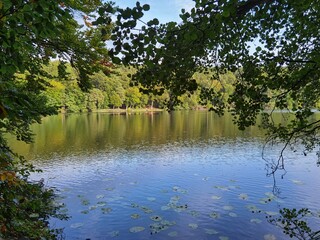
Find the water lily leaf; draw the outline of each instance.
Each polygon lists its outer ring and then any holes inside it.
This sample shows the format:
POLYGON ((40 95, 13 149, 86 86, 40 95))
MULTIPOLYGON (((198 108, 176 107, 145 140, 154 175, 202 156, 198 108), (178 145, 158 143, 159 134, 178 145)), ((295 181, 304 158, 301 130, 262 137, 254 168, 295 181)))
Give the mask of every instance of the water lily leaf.
POLYGON ((298 180, 291 180, 294 184, 299 185, 304 185, 304 183, 302 181, 298 180))
POLYGON ((170 198, 170 202, 178 202, 180 198, 180 196, 174 196, 170 198))
POLYGON ((211 197, 213 200, 219 200, 223 197, 215 195, 211 197))
POLYGON ((201 179, 204 181, 207 181, 211 178, 209 177, 205 177, 201 179))
POLYGON ((133 219, 137 219, 141 217, 140 216, 139 214, 131 214, 131 218, 133 219))
POLYGON ((89 212, 89 210, 84 210, 79 213, 85 214, 88 214, 89 212))
POLYGON ((278 212, 268 211, 265 212, 265 213, 270 216, 274 216, 280 214, 278 212))
POLYGON ((276 237, 272 234, 268 234, 264 235, 264 240, 276 240, 276 237))
POLYGON ((173 237, 179 236, 177 235, 179 234, 175 231, 168 233, 168 236, 173 237))
POLYGON ((97 195, 96 197, 97 199, 101 199, 104 198, 104 195, 100 194, 102 195, 97 195))
POLYGON ((228 211, 233 210, 233 206, 228 205, 224 205, 226 206, 223 206, 223 209, 228 211))
POLYGON ((162 220, 161 216, 155 215, 153 216, 151 216, 150 219, 154 221, 161 221, 162 220))
POLYGON ((155 201, 157 199, 154 197, 148 197, 147 200, 150 201, 155 201))
POLYGON ((119 231, 113 231, 108 234, 112 237, 116 237, 119 236, 119 231))
POLYGON ((140 226, 136 226, 129 229, 131 230, 128 230, 132 233, 137 233, 145 230, 145 228, 140 226))
POLYGON ((264 204, 266 204, 272 201, 272 199, 270 198, 263 198, 259 200, 259 203, 264 204))
POLYGON ((212 214, 211 212, 209 216, 214 219, 218 219, 220 216, 220 214, 216 212, 212 212, 212 214))
POLYGON ((229 238, 225 236, 220 236, 219 239, 222 240, 229 240, 229 238))
POLYGON ((229 216, 233 217, 237 217, 239 215, 235 214, 237 213, 231 212, 230 211, 229 216))
POLYGON ((196 211, 192 210, 194 211, 190 211, 190 213, 193 217, 197 217, 200 216, 200 213, 196 211))
POLYGON ((210 235, 214 235, 218 234, 218 231, 217 231, 213 229, 208 229, 206 228, 204 229, 206 234, 210 235))
POLYGON ((135 203, 131 203, 131 207, 135 208, 139 208, 139 205, 135 203))
POLYGON ((165 211, 170 209, 170 206, 166 205, 167 206, 163 206, 162 205, 161 210, 165 211))
POLYGON ((93 205, 89 207, 89 210, 94 210, 98 208, 98 206, 97 205, 93 205))
POLYGON ((89 200, 85 199, 81 199, 81 204, 85 206, 88 206, 90 204, 89 200))
POLYGON ((248 200, 248 195, 244 193, 239 194, 239 197, 238 198, 242 200, 248 200))
POLYGON ((216 188, 220 190, 227 191, 229 191, 229 188, 225 186, 214 186, 214 188, 216 188))
POLYGON ((102 207, 106 205, 107 203, 103 201, 99 202, 96 204, 98 207, 102 207))
POLYGON ((110 188, 108 188, 104 189, 108 191, 112 191, 116 188, 112 187, 108 187, 110 188))
POLYGON ((246 208, 250 211, 254 213, 255 212, 261 212, 261 210, 254 205, 250 204, 251 205, 247 205, 246 208))
POLYGON ((141 206, 140 209, 146 213, 148 213, 148 214, 153 212, 153 210, 145 206, 141 206))
POLYGON ((103 214, 107 214, 111 212, 112 210, 112 208, 101 208, 103 214))
POLYGON ((255 223, 259 224, 263 221, 262 220, 255 218, 250 220, 251 223, 255 223))
POLYGON ((187 225, 192 229, 197 229, 198 228, 198 224, 194 223, 191 223, 187 225))
POLYGON ((70 227, 76 229, 77 228, 79 228, 85 225, 82 223, 73 223, 75 224, 71 224, 70 227))

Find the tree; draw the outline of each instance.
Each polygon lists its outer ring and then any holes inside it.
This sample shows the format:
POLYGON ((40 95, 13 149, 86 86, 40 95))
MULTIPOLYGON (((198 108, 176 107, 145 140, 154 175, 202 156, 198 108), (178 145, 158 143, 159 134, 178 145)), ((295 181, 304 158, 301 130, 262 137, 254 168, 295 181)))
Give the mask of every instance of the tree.
POLYGON ((98 0, 91 1, 85 0, 48 1, 44 0, 30 1, 26 0, 0 1, 0 148, 0 238, 9 239, 56 239, 59 230, 50 230, 48 221, 50 217, 66 218, 65 214, 60 214, 59 210, 61 207, 54 204, 55 194, 53 190, 45 188, 42 182, 31 182, 28 177, 35 169, 21 157, 11 151, 4 136, 10 134, 27 143, 33 140, 29 126, 33 123, 42 121, 40 117, 55 113, 58 103, 53 102, 47 105, 48 98, 41 92, 46 88, 52 88, 52 93, 49 100, 54 100, 59 93, 56 82, 49 80, 54 77, 43 70, 43 66, 47 64, 52 59, 60 59, 58 69, 59 79, 66 78, 66 63, 69 62, 77 70, 77 80, 81 89, 86 90, 90 87, 89 76, 94 72, 106 67, 104 63, 108 60, 104 41, 108 38, 111 28, 111 20, 106 13, 101 13, 103 18, 95 17, 94 13, 97 8, 103 6, 108 9, 109 4, 103 4, 98 0), (78 24, 75 19, 83 14, 86 28, 78 24))
MULTIPOLYGON (((171 22, 162 24, 156 19, 146 22, 138 32, 135 27, 145 11, 149 9, 149 5, 141 6, 138 2, 134 8, 118 9, 116 25, 111 36, 114 46, 111 52, 114 62, 121 62, 127 65, 135 65, 138 70, 132 77, 134 84, 152 92, 162 92, 167 88, 170 98, 167 106, 171 109, 179 102, 178 96, 201 89, 201 99, 211 101, 213 110, 220 114, 227 110, 233 112, 235 121, 241 129, 254 125, 259 115, 263 115, 263 127, 268 130, 268 141, 281 141, 285 143, 283 148, 293 147, 295 143, 300 142, 304 144, 306 153, 319 146, 320 121, 312 117, 320 101, 320 33, 316 27, 320 22, 320 2, 316 0, 305 0, 301 1, 289 0, 241 0, 195 0, 195 7, 189 12, 182 9, 180 16, 182 23, 171 22), (198 84, 194 78, 194 72, 204 72, 219 81, 221 74, 229 71, 233 72, 236 77, 232 84, 232 88, 226 89, 222 80, 220 88, 209 88, 198 84), (289 123, 285 125, 277 123, 273 120, 273 111, 277 109, 287 111, 292 117, 289 123), (228 105, 222 100, 226 97, 225 92, 235 89, 228 97, 228 105), (266 107, 272 107, 271 111, 265 112, 266 107)), ((269 169, 271 174, 284 167, 284 159, 282 153, 275 164, 271 164, 269 169)))

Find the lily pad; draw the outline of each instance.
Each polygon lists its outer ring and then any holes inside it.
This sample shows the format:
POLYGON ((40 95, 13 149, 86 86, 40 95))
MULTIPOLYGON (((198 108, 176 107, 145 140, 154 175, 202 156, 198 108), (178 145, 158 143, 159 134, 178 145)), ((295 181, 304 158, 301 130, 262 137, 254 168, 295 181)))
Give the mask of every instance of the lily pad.
POLYGON ((100 194, 102 195, 97 195, 96 197, 97 199, 101 199, 104 198, 104 195, 100 194))
POLYGON ((157 199, 154 197, 148 197, 147 200, 150 201, 155 201, 157 199))
POLYGON ((229 216, 233 217, 237 217, 239 215, 235 214, 237 213, 231 212, 230 211, 229 216))
POLYGON ((151 216, 150 219, 154 221, 161 221, 162 220, 161 216, 155 215, 153 216, 151 216))
POLYGON ((209 216, 214 219, 218 219, 220 216, 220 214, 216 212, 212 212, 212 214, 211 212, 209 216))
POLYGON ((263 221, 262 220, 255 218, 253 219, 251 219, 250 222, 253 223, 259 224, 263 221))
POLYGON ((213 200, 219 200, 223 197, 215 195, 211 197, 213 200))
POLYGON ((84 210, 79 213, 85 214, 88 214, 89 212, 89 210, 84 210))
POLYGON ((170 206, 166 205, 167 206, 163 206, 162 205, 161 210, 165 211, 170 209, 170 206))
POLYGON ((108 234, 112 237, 116 237, 119 236, 119 231, 113 231, 108 234))
POLYGON ((214 235, 218 234, 218 231, 217 231, 213 229, 205 229, 207 228, 204 229, 206 234, 210 235, 214 235))
POLYGON ((200 213, 196 211, 192 210, 194 211, 190 211, 190 213, 193 217, 197 217, 200 216, 200 213))
POLYGON ((102 207, 106 205, 107 203, 103 201, 99 202, 96 204, 98 207, 102 207))
POLYGON ((242 200, 248 200, 248 195, 244 193, 239 194, 239 197, 238 198, 242 200))
POLYGON ((131 230, 128 230, 132 233, 137 233, 145 230, 145 228, 140 226, 136 226, 129 229, 131 230))
POLYGON ((198 228, 198 224, 192 223, 188 224, 188 226, 192 229, 197 229, 198 228))
POLYGON ((219 239, 222 240, 229 240, 229 238, 225 236, 220 236, 219 239))
POLYGON ((179 236, 177 235, 179 234, 175 231, 168 233, 168 236, 173 237, 179 236))
POLYGON ((77 228, 79 228, 85 225, 82 223, 73 223, 75 224, 71 224, 70 227, 76 229, 77 228))
POLYGON ((141 217, 140 216, 139 214, 131 214, 131 218, 133 219, 137 219, 141 217))
POLYGON ((145 206, 141 206, 140 209, 146 213, 148 214, 153 212, 153 210, 145 206))
POLYGON ((268 211, 265 212, 265 213, 270 216, 275 216, 279 214, 278 212, 268 211))
POLYGON ((222 207, 224 208, 222 209, 229 211, 234 209, 233 206, 227 205, 226 205, 222 207))
POLYGON ((272 234, 268 234, 264 235, 264 240, 276 240, 276 237, 272 234))
POLYGON ((107 214, 111 212, 112 210, 112 208, 101 208, 103 214, 107 214))

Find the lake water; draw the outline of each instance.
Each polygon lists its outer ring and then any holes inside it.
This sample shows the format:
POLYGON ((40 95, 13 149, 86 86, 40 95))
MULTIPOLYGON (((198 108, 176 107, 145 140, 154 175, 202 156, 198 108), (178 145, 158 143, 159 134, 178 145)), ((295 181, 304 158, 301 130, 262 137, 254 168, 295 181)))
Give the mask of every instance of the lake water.
MULTIPOLYGON (((287 173, 282 180, 280 172, 277 177, 277 184, 281 192, 276 197, 273 193, 273 178, 266 176, 265 162, 261 156, 264 140, 263 135, 256 126, 243 132, 239 131, 232 123, 230 114, 220 118, 213 113, 188 111, 184 112, 122 115, 102 114, 83 114, 61 115, 44 118, 42 125, 34 125, 35 143, 28 145, 12 141, 12 147, 45 172, 31 176, 35 179, 44 178, 46 185, 60 190, 61 202, 66 204, 71 219, 67 221, 52 221, 52 226, 64 229, 65 239, 119 239, 123 240, 164 239, 222 239, 289 239, 279 228, 267 222, 266 216, 271 215, 276 217, 280 208, 308 208, 319 216, 320 187, 319 182, 320 176, 315 154, 311 154, 305 157, 301 152, 286 152, 286 167, 287 173)), ((266 148, 266 157, 271 160, 277 157, 281 146, 266 148)), ((309 217, 310 226, 316 229, 320 224, 319 218, 309 217)))

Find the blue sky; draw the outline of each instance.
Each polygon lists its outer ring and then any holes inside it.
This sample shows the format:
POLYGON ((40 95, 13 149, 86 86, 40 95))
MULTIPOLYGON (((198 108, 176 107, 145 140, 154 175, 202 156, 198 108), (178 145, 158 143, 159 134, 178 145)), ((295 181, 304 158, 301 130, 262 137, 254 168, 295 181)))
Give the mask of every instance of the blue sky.
MULTIPOLYGON (((142 19, 146 21, 153 19, 154 18, 158 18, 161 23, 172 21, 180 22, 179 14, 181 13, 181 9, 183 8, 187 10, 189 10, 194 6, 194 2, 191 0, 140 0, 141 5, 145 4, 149 4, 151 8, 145 15, 142 19)), ((118 6, 123 7, 130 7, 135 6, 136 0, 114 0, 114 1, 118 6)))

